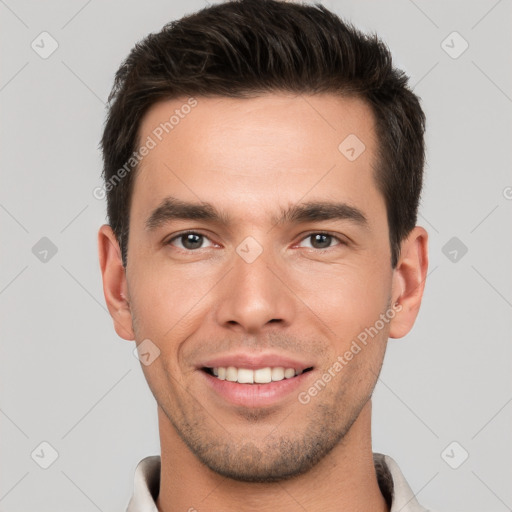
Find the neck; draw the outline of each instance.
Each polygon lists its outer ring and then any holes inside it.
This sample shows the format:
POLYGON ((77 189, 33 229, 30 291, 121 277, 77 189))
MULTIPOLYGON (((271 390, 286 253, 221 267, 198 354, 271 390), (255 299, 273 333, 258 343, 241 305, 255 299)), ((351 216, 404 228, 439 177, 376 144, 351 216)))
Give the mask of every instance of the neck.
POLYGON ((158 511, 163 512, 213 510, 228 512, 244 510, 273 511, 281 509, 293 512, 335 510, 390 512, 379 488, 375 471, 371 446, 371 401, 368 401, 346 436, 326 457, 307 473, 284 481, 272 483, 251 483, 235 481, 217 474, 202 464, 181 440, 163 412, 158 409, 161 450, 160 492, 157 501, 158 511))

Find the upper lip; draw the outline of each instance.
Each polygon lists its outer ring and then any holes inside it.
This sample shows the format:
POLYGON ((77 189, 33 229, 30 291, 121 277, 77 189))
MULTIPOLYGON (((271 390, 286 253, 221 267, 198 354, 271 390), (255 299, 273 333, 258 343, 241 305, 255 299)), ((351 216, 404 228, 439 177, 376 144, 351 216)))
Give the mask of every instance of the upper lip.
POLYGON ((255 369, 267 367, 277 367, 292 368, 301 371, 314 366, 311 362, 305 362, 289 356, 281 354, 268 352, 264 353, 256 353, 238 352, 213 357, 202 362, 198 368, 205 368, 227 367, 231 366, 239 368, 255 369))

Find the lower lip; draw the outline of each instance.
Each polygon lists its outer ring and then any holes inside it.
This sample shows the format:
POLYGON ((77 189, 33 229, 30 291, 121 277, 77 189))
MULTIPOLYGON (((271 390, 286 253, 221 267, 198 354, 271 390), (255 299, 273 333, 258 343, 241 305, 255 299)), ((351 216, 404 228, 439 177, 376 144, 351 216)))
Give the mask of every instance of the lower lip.
POLYGON ((208 385, 219 395, 232 404, 253 408, 274 405, 295 391, 300 387, 313 371, 311 370, 294 377, 264 384, 243 384, 220 379, 203 371, 200 371, 206 378, 208 385))

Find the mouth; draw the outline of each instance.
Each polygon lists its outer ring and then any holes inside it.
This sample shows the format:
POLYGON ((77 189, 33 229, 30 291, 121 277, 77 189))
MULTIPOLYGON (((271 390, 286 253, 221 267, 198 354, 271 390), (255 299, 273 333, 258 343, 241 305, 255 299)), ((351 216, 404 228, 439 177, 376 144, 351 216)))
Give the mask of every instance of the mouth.
POLYGON ((293 404, 293 394, 306 387, 314 377, 316 365, 312 359, 294 357, 287 354, 269 351, 265 352, 237 352, 220 354, 200 362, 196 367, 198 374, 203 377, 202 381, 220 406, 228 404, 246 408, 271 407, 282 405, 284 407, 293 404))
POLYGON ((248 384, 252 385, 259 384, 268 384, 288 379, 292 379, 304 373, 311 371, 314 367, 308 367, 303 369, 297 368, 280 366, 255 368, 247 368, 231 366, 220 366, 216 367, 202 367, 201 370, 211 376, 219 380, 243 384, 248 384))

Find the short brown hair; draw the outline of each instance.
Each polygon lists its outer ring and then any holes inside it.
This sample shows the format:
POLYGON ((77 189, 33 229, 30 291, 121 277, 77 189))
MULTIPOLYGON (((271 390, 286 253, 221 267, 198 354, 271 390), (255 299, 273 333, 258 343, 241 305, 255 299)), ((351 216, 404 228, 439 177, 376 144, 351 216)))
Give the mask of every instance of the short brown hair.
POLYGON ((119 170, 126 167, 138 144, 138 131, 143 117, 150 106, 159 101, 185 96, 218 96, 247 98, 264 93, 285 92, 310 94, 331 92, 335 94, 360 97, 370 105, 374 113, 379 144, 376 183, 386 202, 391 252, 391 265, 395 268, 400 252, 400 244, 415 225, 421 190, 425 154, 424 143, 425 117, 418 98, 407 85, 408 78, 402 71, 393 67, 391 55, 387 47, 375 34, 365 35, 319 4, 309 5, 272 0, 236 0, 214 5, 165 25, 160 32, 151 34, 136 44, 117 72, 109 100, 107 117, 101 142, 104 164, 103 175, 106 186, 108 220, 120 245, 123 263, 126 267, 130 204, 137 165, 132 166, 134 172, 124 172, 122 179, 114 181, 119 170))

